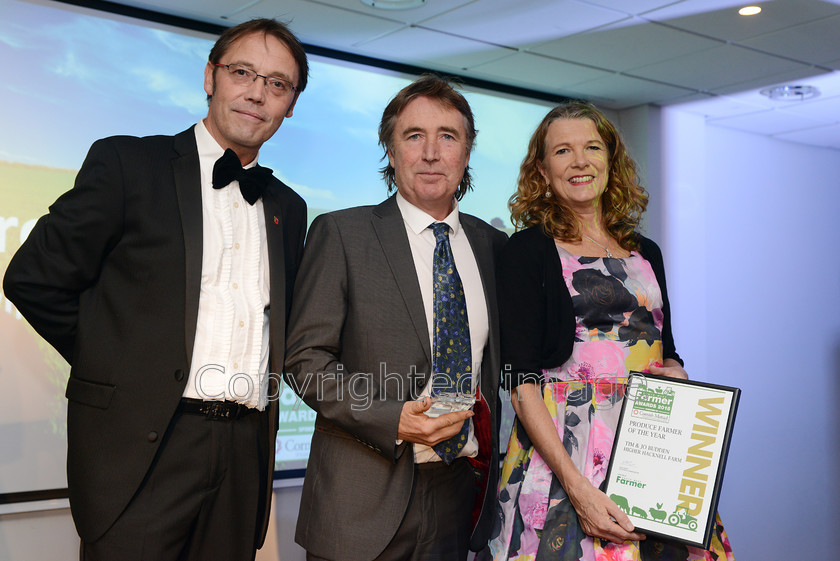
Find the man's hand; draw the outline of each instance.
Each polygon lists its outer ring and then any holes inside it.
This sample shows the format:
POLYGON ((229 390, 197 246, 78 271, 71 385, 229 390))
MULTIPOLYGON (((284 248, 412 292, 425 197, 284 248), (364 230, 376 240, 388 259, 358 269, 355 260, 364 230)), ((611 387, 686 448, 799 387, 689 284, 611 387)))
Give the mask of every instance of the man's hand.
POLYGON ((475 414, 471 410, 447 413, 435 418, 428 417, 425 413, 432 405, 432 400, 425 396, 422 400, 406 402, 403 407, 398 428, 398 439, 430 446, 434 445, 456 435, 460 431, 464 421, 475 414))

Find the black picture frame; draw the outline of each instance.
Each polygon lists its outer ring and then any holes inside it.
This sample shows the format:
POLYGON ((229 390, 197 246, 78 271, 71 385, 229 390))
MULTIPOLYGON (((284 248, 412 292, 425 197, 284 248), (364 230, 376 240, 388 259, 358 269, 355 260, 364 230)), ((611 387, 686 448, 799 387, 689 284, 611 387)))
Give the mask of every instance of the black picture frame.
POLYGON ((630 372, 603 490, 630 518, 637 532, 706 549, 710 545, 731 438, 741 392, 739 388, 636 372, 630 372))

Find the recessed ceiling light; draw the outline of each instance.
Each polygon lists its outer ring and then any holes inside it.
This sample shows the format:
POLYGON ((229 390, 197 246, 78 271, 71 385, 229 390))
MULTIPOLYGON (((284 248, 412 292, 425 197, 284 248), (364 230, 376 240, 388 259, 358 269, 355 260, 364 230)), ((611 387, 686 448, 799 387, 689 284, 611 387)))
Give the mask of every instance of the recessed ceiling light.
POLYGON ((816 87, 808 85, 784 85, 775 87, 767 88, 760 90, 760 94, 764 95, 774 100, 795 101, 801 101, 819 96, 819 91, 816 87))
POLYGON ((375 8, 389 10, 402 10, 416 8, 422 6, 426 3, 426 0, 360 0, 362 4, 375 8))
POLYGON ((747 6, 739 9, 739 14, 743 16, 748 16, 755 15, 761 12, 761 7, 757 6, 747 6))

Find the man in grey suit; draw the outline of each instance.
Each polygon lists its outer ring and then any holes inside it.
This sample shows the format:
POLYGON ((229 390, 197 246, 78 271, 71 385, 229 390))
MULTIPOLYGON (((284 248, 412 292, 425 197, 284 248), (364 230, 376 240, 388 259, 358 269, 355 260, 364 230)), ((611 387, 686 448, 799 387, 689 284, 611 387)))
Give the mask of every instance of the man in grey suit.
POLYGON ((468 102, 444 80, 427 74, 399 92, 384 111, 378 135, 389 160, 382 173, 394 195, 379 205, 344 210, 319 216, 311 227, 295 290, 287 342, 289 381, 317 415, 296 533, 310 560, 464 560, 469 549, 483 549, 491 528, 498 471, 498 416, 499 340, 494 274, 494 259, 507 236, 477 218, 459 212, 458 202, 471 187, 468 164, 476 130, 468 102), (451 344, 465 359, 460 388, 477 396, 472 410, 448 412, 434 418, 427 415, 436 395, 441 347, 451 344), (458 277, 458 307, 468 318, 463 330, 441 342, 438 336, 440 313, 438 250, 449 256, 448 273, 458 277))

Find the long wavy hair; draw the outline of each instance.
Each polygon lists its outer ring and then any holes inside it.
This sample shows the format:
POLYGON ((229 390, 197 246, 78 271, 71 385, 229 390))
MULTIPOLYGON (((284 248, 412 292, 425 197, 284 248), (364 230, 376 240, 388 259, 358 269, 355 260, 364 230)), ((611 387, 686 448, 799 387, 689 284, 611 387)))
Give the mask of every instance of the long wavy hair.
POLYGON ((540 167, 546 156, 546 137, 551 124, 558 119, 590 119, 595 125, 598 133, 606 145, 609 153, 609 176, 606 188, 601 197, 601 219, 607 231, 625 250, 637 249, 637 237, 635 233, 648 202, 648 193, 639 183, 636 164, 628 154, 625 145, 616 128, 599 109, 589 102, 573 100, 552 109, 544 118, 530 139, 527 154, 521 165, 516 193, 509 200, 512 223, 518 229, 539 225, 547 235, 565 242, 581 242, 581 223, 576 213, 552 193, 540 171, 540 167))

